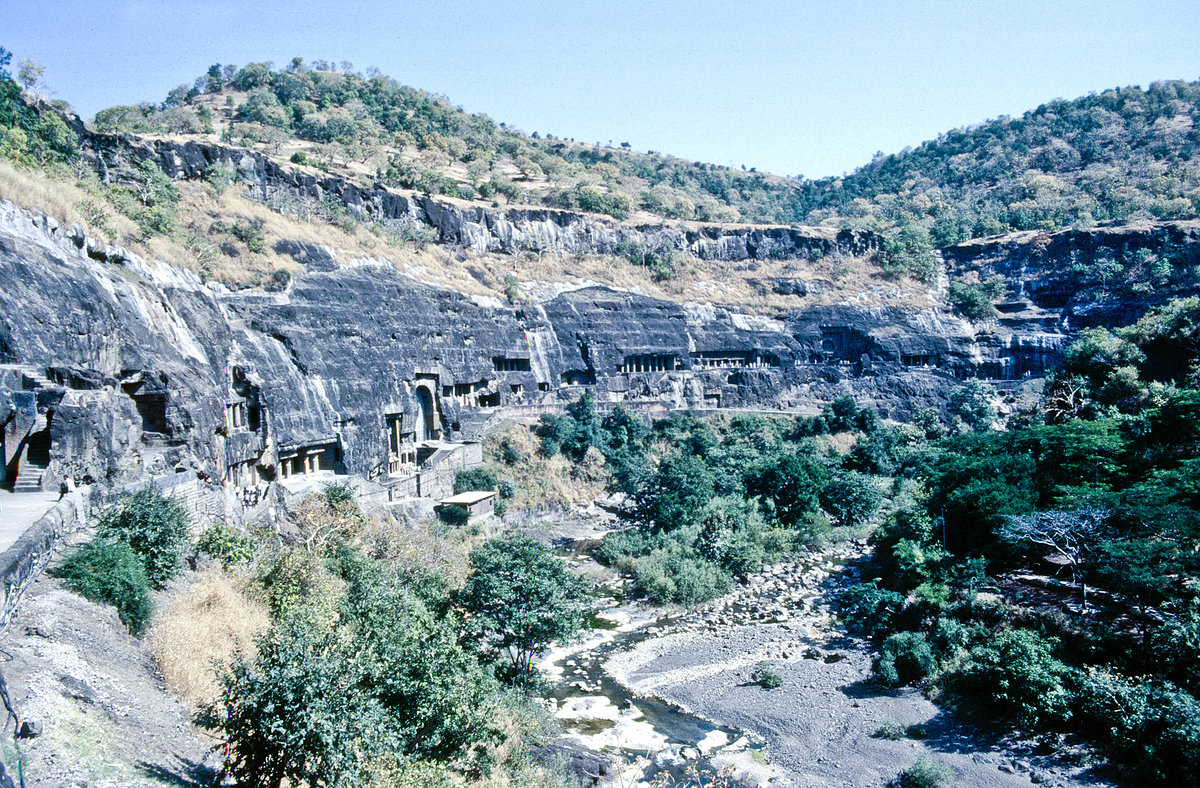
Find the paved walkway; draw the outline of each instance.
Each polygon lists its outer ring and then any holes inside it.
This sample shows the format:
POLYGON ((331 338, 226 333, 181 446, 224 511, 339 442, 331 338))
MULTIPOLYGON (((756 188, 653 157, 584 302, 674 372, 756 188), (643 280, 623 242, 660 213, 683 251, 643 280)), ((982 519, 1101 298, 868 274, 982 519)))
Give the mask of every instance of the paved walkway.
POLYGON ((54 506, 59 499, 59 492, 22 493, 15 494, 6 490, 0 490, 0 553, 8 549, 35 522, 54 506))

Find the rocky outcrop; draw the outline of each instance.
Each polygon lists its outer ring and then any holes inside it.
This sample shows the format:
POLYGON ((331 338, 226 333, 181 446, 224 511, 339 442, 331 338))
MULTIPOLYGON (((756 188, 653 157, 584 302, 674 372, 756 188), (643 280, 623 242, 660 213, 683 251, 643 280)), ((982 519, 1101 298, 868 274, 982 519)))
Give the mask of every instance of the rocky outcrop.
POLYGON ((494 209, 439 199, 413 192, 398 193, 378 184, 367 188, 333 175, 320 176, 283 166, 254 151, 198 142, 140 141, 129 142, 96 134, 88 138, 96 156, 117 148, 153 162, 174 178, 203 178, 214 165, 223 164, 235 168, 240 180, 251 185, 251 194, 264 201, 287 199, 321 204, 333 200, 363 220, 395 225, 417 224, 435 230, 438 242, 482 253, 614 254, 633 246, 658 251, 669 249, 704 259, 730 261, 778 259, 812 259, 835 253, 853 255, 866 254, 878 247, 878 237, 865 231, 804 227, 679 224, 627 225, 599 215, 537 207, 494 209))
POLYGON ((1053 312, 1055 317, 1077 327, 1096 325, 1123 325, 1134 321, 1149 308, 1200 290, 1200 221, 1157 222, 1143 221, 1129 224, 1065 230, 1051 233, 1031 231, 972 240, 941 250, 951 277, 977 274, 983 278, 1002 277, 1009 287, 1008 311, 1020 311, 1030 305, 1053 312))
MULTIPOLYGON (((888 412, 906 413, 912 401, 933 402, 960 376, 970 374, 981 352, 971 327, 936 310, 867 310, 851 306, 798 313, 777 321, 707 304, 679 304, 598 287, 566 292, 544 303, 511 305, 428 286, 383 263, 343 267, 313 265, 280 292, 228 292, 181 271, 142 260, 118 248, 101 248, 76 231, 6 204, 0 212, 0 307, 9 318, 0 348, 0 362, 54 376, 37 396, 50 439, 51 477, 130 482, 142 474, 189 470, 202 479, 219 480, 237 466, 252 476, 325 469, 377 476, 405 442, 475 437, 492 411, 507 406, 559 407, 589 389, 602 401, 671 407, 815 408, 840 393, 858 391, 888 412)), ((9 400, 32 395, 14 381, 9 400)))

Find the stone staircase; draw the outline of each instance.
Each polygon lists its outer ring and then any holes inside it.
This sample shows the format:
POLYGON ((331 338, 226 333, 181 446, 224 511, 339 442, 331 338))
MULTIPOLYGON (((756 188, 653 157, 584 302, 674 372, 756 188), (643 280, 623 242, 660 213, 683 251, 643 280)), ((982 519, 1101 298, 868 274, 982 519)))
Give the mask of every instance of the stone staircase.
POLYGON ((13 487, 13 493, 35 493, 42 492, 42 482, 48 466, 22 462, 18 475, 13 487))
POLYGON ((24 366, 21 371, 23 382, 27 390, 36 390, 44 388, 54 388, 58 386, 41 372, 24 366))

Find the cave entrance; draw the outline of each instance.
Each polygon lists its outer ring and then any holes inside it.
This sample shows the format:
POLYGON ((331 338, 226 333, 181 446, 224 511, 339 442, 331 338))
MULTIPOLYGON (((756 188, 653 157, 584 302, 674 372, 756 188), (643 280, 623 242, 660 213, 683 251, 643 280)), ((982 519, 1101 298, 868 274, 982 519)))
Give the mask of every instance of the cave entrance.
POLYGON ((431 392, 426 386, 419 386, 416 391, 420 411, 417 424, 419 441, 434 440, 438 438, 436 405, 431 392))

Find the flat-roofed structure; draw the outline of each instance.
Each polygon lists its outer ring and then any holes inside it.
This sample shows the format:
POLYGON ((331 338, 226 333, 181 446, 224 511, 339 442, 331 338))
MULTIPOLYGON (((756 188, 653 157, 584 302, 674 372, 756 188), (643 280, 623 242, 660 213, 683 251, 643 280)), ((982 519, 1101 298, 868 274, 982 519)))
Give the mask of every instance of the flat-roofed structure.
POLYGON ((470 520, 490 515, 494 512, 496 491, 470 491, 451 496, 440 501, 439 505, 443 507, 455 507, 466 511, 470 520))

